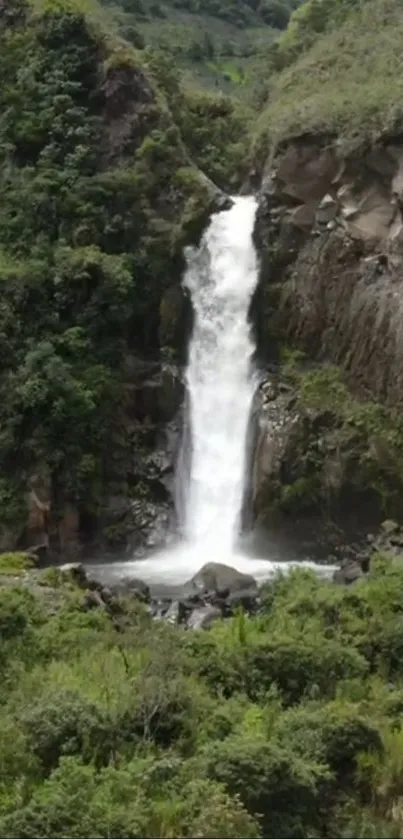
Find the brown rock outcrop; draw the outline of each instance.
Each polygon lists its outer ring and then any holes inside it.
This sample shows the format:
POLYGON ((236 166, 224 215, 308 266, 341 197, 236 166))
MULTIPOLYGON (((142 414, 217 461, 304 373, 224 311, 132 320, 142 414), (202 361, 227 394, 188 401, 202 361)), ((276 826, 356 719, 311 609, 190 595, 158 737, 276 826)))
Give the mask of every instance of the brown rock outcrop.
POLYGON ((403 319, 403 140, 397 139, 377 144, 359 155, 339 160, 337 142, 303 138, 291 142, 280 154, 274 167, 264 176, 256 227, 256 239, 262 258, 262 309, 266 332, 300 346, 311 358, 328 359, 340 365, 346 370, 357 393, 367 392, 391 405, 403 403, 403 343, 401 334, 403 319))

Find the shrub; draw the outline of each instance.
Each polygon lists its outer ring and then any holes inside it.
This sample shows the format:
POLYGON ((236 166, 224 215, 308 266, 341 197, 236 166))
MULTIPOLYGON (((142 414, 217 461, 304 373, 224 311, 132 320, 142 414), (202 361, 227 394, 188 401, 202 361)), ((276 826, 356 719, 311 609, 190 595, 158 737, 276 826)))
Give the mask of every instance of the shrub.
POLYGON ((28 634, 32 627, 41 622, 43 617, 37 601, 31 592, 22 587, 14 586, 15 587, 0 588, 0 635, 3 641, 9 641, 28 634))
POLYGON ((358 706, 339 705, 336 703, 329 703, 324 706, 303 706, 286 712, 279 718, 274 730, 276 735, 285 747, 294 748, 300 756, 324 762, 334 774, 336 779, 344 785, 353 775, 357 768, 357 762, 362 752, 368 752, 382 754, 383 749, 382 738, 374 723, 364 717, 358 706))
POLYGON ((208 776, 224 784, 232 795, 239 795, 248 811, 262 816, 263 835, 281 837, 299 837, 306 836, 307 825, 316 822, 316 802, 323 786, 327 783, 329 776, 325 765, 311 761, 303 761, 293 753, 293 749, 285 749, 275 741, 266 742, 260 739, 229 737, 225 741, 208 744, 200 755, 200 766, 208 776))
POLYGON ((157 788, 165 797, 147 796, 142 786, 138 771, 142 764, 128 764, 118 769, 110 767, 98 773, 91 766, 85 766, 73 758, 63 758, 60 766, 44 784, 34 792, 30 802, 13 813, 0 818, 0 835, 16 839, 47 839, 54 836, 81 839, 91 836, 107 839, 114 836, 136 839, 143 836, 177 837, 181 839, 190 836, 226 838, 237 835, 242 839, 256 839, 260 836, 257 824, 237 799, 233 799, 218 785, 208 782, 188 782, 180 792, 170 786, 157 788))
POLYGON ((57 766, 62 755, 76 755, 81 757, 84 762, 93 762, 97 765, 106 764, 113 754, 115 732, 110 721, 102 710, 73 690, 64 690, 42 697, 35 701, 29 709, 23 713, 20 721, 33 754, 39 760, 44 772, 48 773, 57 766))
POLYGON ((27 554, 14 552, 12 553, 0 553, 0 575, 19 575, 23 573, 33 566, 33 561, 27 554))

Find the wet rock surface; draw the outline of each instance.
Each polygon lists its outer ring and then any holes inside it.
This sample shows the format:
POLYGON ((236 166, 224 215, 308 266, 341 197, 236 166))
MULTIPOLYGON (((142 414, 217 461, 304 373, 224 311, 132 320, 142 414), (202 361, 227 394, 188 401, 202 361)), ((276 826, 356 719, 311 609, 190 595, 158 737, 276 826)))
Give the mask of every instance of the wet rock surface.
POLYGON ((176 592, 172 600, 168 592, 163 597, 151 599, 150 610, 152 615, 157 619, 162 619, 174 625, 182 625, 194 630, 207 628, 216 620, 222 617, 228 617, 241 608, 250 613, 257 612, 259 605, 259 591, 256 581, 252 576, 244 574, 229 566, 218 563, 206 563, 194 577, 182 586, 182 592, 176 592))
MULTIPOLYGON (((1 579, 2 585, 15 585, 16 581, 40 597, 49 613, 54 614, 63 602, 63 591, 66 585, 69 590, 78 592, 80 607, 84 610, 102 610, 109 615, 118 631, 131 613, 139 609, 143 616, 191 631, 208 630, 217 620, 229 618, 241 612, 252 615, 260 612, 270 581, 259 586, 253 577, 224 564, 211 562, 203 566, 196 575, 179 588, 161 587, 159 592, 140 578, 124 575, 107 580, 96 566, 86 566, 79 562, 69 562, 46 570, 36 567, 29 568, 17 577, 11 572, 7 575, 4 571, 1 579)), ((403 562, 403 527, 389 520, 384 522, 377 535, 368 534, 365 544, 349 545, 340 551, 339 558, 329 557, 338 567, 332 576, 329 568, 328 583, 342 586, 357 584, 369 574, 372 561, 393 562, 403 562)), ((285 573, 289 570, 286 564, 285 573)))
POLYGON ((188 585, 190 589, 194 589, 197 593, 208 594, 225 592, 225 597, 236 592, 256 588, 256 582, 252 576, 238 571, 234 568, 221 563, 210 562, 203 566, 197 574, 193 577, 188 585))
MULTIPOLYGON (((257 614, 261 606, 262 588, 253 577, 224 564, 211 562, 203 566, 196 575, 183 585, 179 591, 170 592, 168 588, 158 596, 140 579, 122 577, 108 587, 88 575, 82 565, 70 564, 62 567, 62 573, 73 575, 75 580, 85 591, 82 608, 106 608, 111 614, 119 613, 119 596, 132 597, 145 605, 148 613, 153 619, 193 631, 209 629, 217 619, 232 617, 241 610, 249 614, 257 614)), ((339 557, 329 557, 338 567, 329 581, 339 585, 353 585, 368 575, 372 560, 382 554, 388 560, 399 558, 403 561, 403 527, 392 521, 385 521, 377 535, 368 533, 365 544, 349 545, 340 550, 339 557)))

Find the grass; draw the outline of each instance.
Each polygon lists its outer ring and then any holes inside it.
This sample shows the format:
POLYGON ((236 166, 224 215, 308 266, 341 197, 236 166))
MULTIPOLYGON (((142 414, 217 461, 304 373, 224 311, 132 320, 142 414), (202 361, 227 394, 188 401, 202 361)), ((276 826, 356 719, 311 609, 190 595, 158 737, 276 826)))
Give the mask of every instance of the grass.
POLYGON ((402 53, 403 31, 403 7, 400 0, 366 0, 353 12, 340 27, 317 38, 312 47, 289 67, 276 75, 270 85, 269 100, 257 123, 255 138, 256 147, 274 147, 286 138, 307 133, 333 133, 339 135, 347 144, 370 140, 393 128, 401 122, 403 111, 403 62, 402 53))
POLYGON ((8 553, 0 553, 0 575, 11 575, 15 576, 23 574, 33 566, 33 560, 25 553, 12 552, 8 553))

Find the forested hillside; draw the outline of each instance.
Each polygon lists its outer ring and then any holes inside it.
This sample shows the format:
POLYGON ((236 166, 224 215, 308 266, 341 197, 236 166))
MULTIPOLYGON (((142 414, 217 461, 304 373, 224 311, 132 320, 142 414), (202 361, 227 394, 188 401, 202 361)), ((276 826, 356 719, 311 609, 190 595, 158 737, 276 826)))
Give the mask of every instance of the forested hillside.
POLYGON ((299 5, 301 0, 210 0, 201 3, 197 0, 164 0, 157 2, 150 0, 103 0, 108 10, 114 18, 120 34, 140 49, 149 46, 163 51, 166 56, 170 56, 180 68, 186 86, 219 89, 238 97, 247 96, 254 82, 256 65, 260 55, 265 56, 269 44, 281 30, 285 29, 293 9, 299 5))
POLYGON ((179 283, 185 243, 196 239, 221 192, 205 175, 224 186, 235 177, 240 166, 243 130, 228 102, 188 101, 181 93, 176 78, 156 60, 155 67, 146 65, 136 51, 108 32, 101 10, 90 2, 86 19, 79 3, 37 2, 33 8, 22 0, 0 5, 0 173, 2 198, 0 212, 0 276, 2 288, 0 314, 1 374, 0 492, 2 543, 5 548, 26 537, 26 491, 35 484, 45 505, 52 508, 55 541, 67 505, 77 522, 73 530, 96 521, 109 493, 131 495, 128 483, 135 434, 125 413, 133 380, 127 372, 132 354, 157 362, 161 349, 172 340, 160 331, 160 305, 165 291, 179 283), (157 83, 162 80, 170 103, 157 83))

